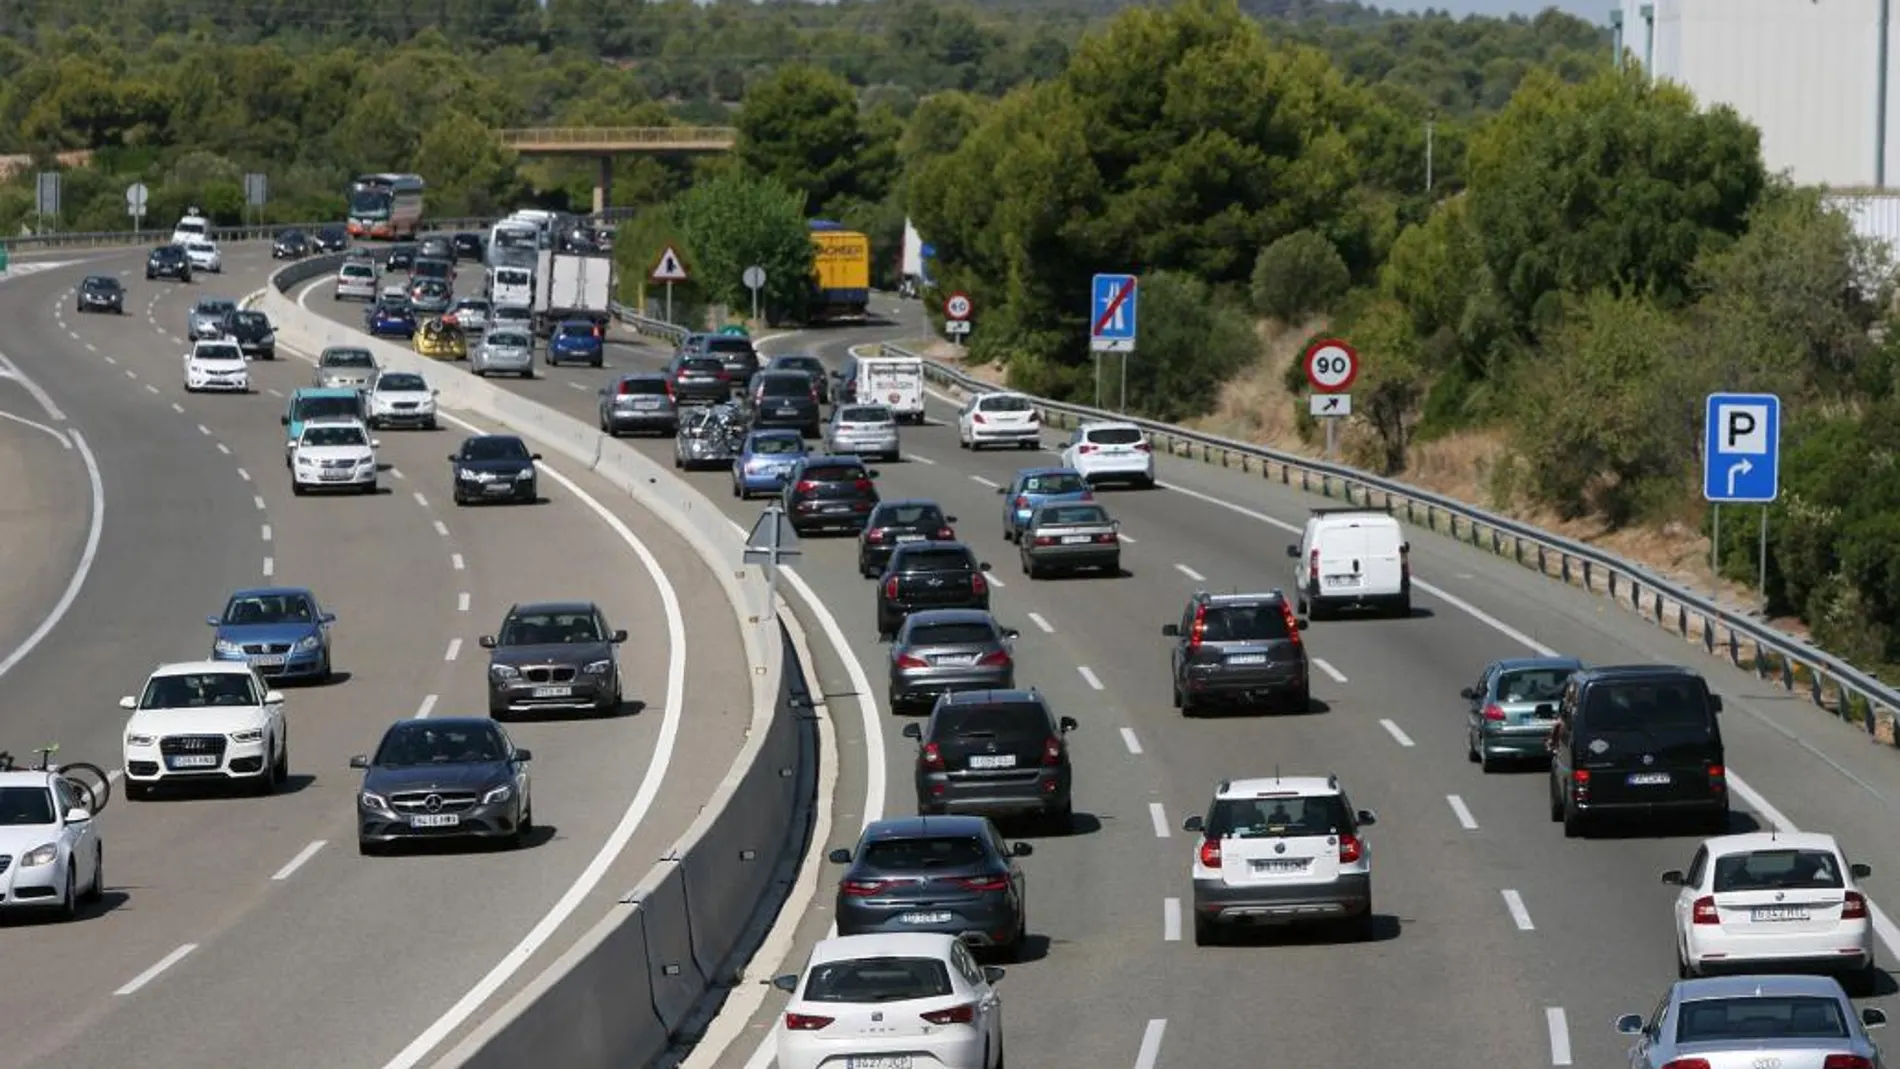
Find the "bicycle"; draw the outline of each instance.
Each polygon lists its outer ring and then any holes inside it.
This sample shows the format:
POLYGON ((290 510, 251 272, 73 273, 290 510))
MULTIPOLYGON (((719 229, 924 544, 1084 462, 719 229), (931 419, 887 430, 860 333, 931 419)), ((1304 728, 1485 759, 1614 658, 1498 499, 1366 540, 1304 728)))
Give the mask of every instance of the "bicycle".
MULTIPOLYGON (((108 805, 111 795, 111 779, 104 770, 90 763, 75 762, 62 765, 52 763, 50 758, 59 751, 59 744, 35 748, 37 762, 28 770, 57 773, 75 788, 88 803, 88 811, 97 815, 108 805)), ((17 771, 16 760, 10 752, 0 751, 0 771, 17 771)))

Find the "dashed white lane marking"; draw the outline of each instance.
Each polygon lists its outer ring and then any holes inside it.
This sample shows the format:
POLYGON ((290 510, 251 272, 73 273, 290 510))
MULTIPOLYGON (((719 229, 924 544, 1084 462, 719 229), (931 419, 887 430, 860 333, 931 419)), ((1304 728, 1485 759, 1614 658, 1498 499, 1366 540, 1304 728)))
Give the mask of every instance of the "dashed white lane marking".
POLYGON ((1312 663, 1328 676, 1335 682, 1343 684, 1349 681, 1347 677, 1328 662, 1319 658, 1312 658, 1312 663))
POLYGON ((973 474, 968 477, 973 481, 990 488, 1001 488, 1000 484, 982 476, 973 474))
POLYGON ((1448 803, 1460 825, 1466 830, 1477 830, 1479 825, 1463 799, 1458 795, 1447 795, 1448 803))
POLYGON ((1560 1007, 1547 1007, 1545 1011, 1550 1050, 1551 1062, 1553 1066, 1568 1066, 1573 1065, 1566 1011, 1560 1007))
POLYGON ((1184 564, 1176 563, 1173 567, 1194 582, 1204 582, 1206 577, 1202 574, 1184 564))
POLYGON ((1119 732, 1128 752, 1133 755, 1141 755, 1143 750, 1139 740, 1132 728, 1122 727, 1119 732))
POLYGON ((458 611, 463 612, 470 611, 471 595, 467 592, 458 593, 457 606, 458 611))
POLYGON ((1002 580, 992 573, 985 572, 985 578, 989 585, 999 589, 1004 588, 1006 585, 1002 580))
POLYGON ((125 369, 125 375, 130 379, 136 380, 138 376, 136 372, 130 369, 125 369))
POLYGON ((92 343, 86 343, 86 349, 90 352, 98 352, 96 345, 92 343))
POLYGON ((1038 613, 1034 612, 1028 612, 1027 617, 1041 629, 1045 633, 1054 633, 1054 628, 1047 620, 1038 613))
POLYGON ((118 362, 114 357, 108 355, 103 358, 108 364, 116 366, 118 362))
POLYGON ((267 393, 274 397, 283 398, 285 395, 280 391, 275 388, 267 388, 267 393))
POLYGON ((1161 1046, 1165 1031, 1166 1019, 1150 1019, 1145 1027, 1135 1063, 1135 1069, 1154 1069, 1158 1062, 1161 1046))
POLYGON ((462 645, 462 639, 458 638, 450 639, 445 656, 445 661, 452 661, 458 658, 462 645))
POLYGON ((582 383, 570 380, 567 384, 572 388, 578 391, 584 392, 588 390, 588 386, 582 383))
POLYGON ((201 435, 210 436, 212 432, 210 430, 206 425, 201 423, 197 425, 197 429, 201 435))
POLYGON ((273 540, 273 532, 270 525, 266 524, 261 526, 261 534, 262 540, 268 542, 273 540))
POLYGON ((1503 889, 1501 893, 1514 924, 1521 931, 1532 931, 1535 927, 1519 892, 1513 889, 1503 889))
POLYGON ((395 478, 400 480, 407 478, 402 471, 392 466, 389 473, 395 478))
POLYGON ((1138 540, 1124 533, 1118 535, 1120 541, 1129 544, 1135 544, 1138 540))
POLYGON ((221 442, 214 443, 222 455, 230 455, 231 451, 225 443, 221 442))
POLYGON ((438 700, 438 695, 431 693, 424 696, 415 714, 415 718, 425 719, 430 716, 438 700))
POLYGON ((267 506, 265 500, 259 495, 254 495, 254 505, 257 510, 261 511, 265 510, 267 506))
POLYGON ((1378 722, 1401 746, 1409 748, 1415 745, 1414 741, 1393 721, 1389 719, 1382 719, 1378 722))
POLYGON ((936 465, 936 461, 918 454, 905 454, 905 459, 909 461, 926 465, 936 465))
POLYGON ((251 480, 251 476, 245 468, 240 467, 236 470, 242 480, 249 482, 251 480))
POLYGON ((1176 897, 1166 897, 1164 901, 1163 917, 1164 941, 1181 941, 1181 900, 1176 897))
POLYGON ((448 529, 443 521, 437 520, 433 524, 435 531, 442 537, 448 537, 449 533, 448 529))
POLYGON ((464 570, 465 565, 464 560, 461 554, 457 553, 451 555, 451 561, 453 569, 459 571, 464 570))
POLYGON ((414 492, 413 496, 417 504, 422 507, 428 508, 428 501, 425 495, 420 492, 414 492))
POLYGON ((147 383, 145 386, 146 391, 151 394, 156 395, 160 392, 154 384, 147 383))
POLYGON ((198 948, 196 943, 187 943, 173 950, 155 964, 116 990, 114 995, 121 996, 131 995, 147 985, 198 948))
POLYGON ((174 401, 171 406, 175 413, 183 414, 185 410, 182 405, 174 401))
POLYGON ((1078 666, 1078 672, 1090 687, 1098 691, 1105 690, 1105 686, 1088 666, 1078 666))
POLYGON ((327 840, 316 840, 307 845, 271 877, 273 881, 285 881, 327 844, 327 840))
POLYGON ((263 559, 262 573, 266 578, 274 576, 274 558, 268 556, 263 559))
POLYGON ((70 330, 68 332, 71 339, 79 342, 80 338, 76 331, 70 330))
POLYGON ((1156 837, 1161 838, 1168 838, 1171 834, 1164 807, 1161 803, 1149 803, 1151 820, 1156 837))

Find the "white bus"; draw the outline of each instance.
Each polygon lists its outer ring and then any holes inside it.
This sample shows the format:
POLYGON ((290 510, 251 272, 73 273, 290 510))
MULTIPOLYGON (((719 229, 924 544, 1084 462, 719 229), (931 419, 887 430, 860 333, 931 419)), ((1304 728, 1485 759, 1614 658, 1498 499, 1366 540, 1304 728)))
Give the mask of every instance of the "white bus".
POLYGON ((485 260, 490 268, 505 266, 534 269, 536 261, 536 254, 540 244, 540 232, 532 223, 509 219, 496 223, 489 232, 485 260))

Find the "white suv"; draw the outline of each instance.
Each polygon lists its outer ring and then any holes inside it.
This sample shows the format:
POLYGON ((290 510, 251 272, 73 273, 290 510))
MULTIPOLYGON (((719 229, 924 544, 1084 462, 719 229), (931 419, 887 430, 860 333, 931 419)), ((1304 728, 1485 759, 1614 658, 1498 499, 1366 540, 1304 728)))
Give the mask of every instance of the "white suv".
POLYGON ((1343 924, 1357 939, 1371 938, 1374 928, 1370 846, 1362 832, 1377 821, 1373 812, 1353 809, 1336 776, 1272 777, 1221 781, 1206 815, 1188 817, 1182 827, 1203 837, 1195 845, 1192 866, 1194 935, 1198 946, 1217 942, 1226 930, 1239 925, 1284 925, 1329 922, 1343 924))
POLYGON ((315 489, 348 489, 375 495, 379 489, 376 450, 381 443, 372 437, 363 420, 350 418, 329 418, 306 422, 298 439, 291 444, 292 491, 299 496, 315 489))
POLYGON ((1063 464, 1078 471, 1092 485, 1124 481, 1145 489, 1155 486, 1155 469, 1151 443, 1147 435, 1135 424, 1122 422, 1094 422, 1082 425, 1075 430, 1061 455, 1063 464))
POLYGON ((121 698, 120 706, 131 712, 123 737, 124 782, 128 799, 147 800, 158 786, 179 783, 247 783, 263 794, 270 793, 288 777, 287 723, 281 693, 269 689, 247 663, 206 661, 163 664, 150 675, 140 695, 121 698))
POLYGON ((238 342, 224 339, 198 340, 184 359, 185 387, 188 393, 211 390, 247 393, 251 390, 247 360, 238 342))

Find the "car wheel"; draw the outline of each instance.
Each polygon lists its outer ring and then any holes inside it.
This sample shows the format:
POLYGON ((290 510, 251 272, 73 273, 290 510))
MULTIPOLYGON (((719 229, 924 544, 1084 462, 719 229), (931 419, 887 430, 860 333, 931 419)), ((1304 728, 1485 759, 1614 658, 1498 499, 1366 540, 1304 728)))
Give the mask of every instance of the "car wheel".
POLYGON ((1222 933, 1218 922, 1208 920, 1197 913, 1194 918, 1193 926, 1194 932, 1194 941, 1197 946, 1211 946, 1216 945, 1222 941, 1222 933))
POLYGON ((293 496, 304 496, 307 492, 305 487, 294 480, 291 485, 293 496))
POLYGON ((1685 980, 1694 978, 1694 971, 1687 961, 1680 947, 1676 950, 1677 974, 1679 979, 1685 980))
POLYGON ((524 808, 517 821, 515 829, 509 841, 511 849, 520 849, 526 847, 534 827, 531 797, 524 802, 524 808))
POLYGON ((81 900, 87 903, 97 903, 103 899, 105 888, 105 884, 103 876, 103 844, 95 844, 95 869, 92 882, 82 896, 81 900))
POLYGON ((1303 686, 1294 692, 1289 703, 1291 712, 1304 713, 1311 711, 1311 701, 1310 688, 1303 686))
POLYGON ((484 368, 476 368, 471 370, 474 375, 480 378, 486 378, 488 374, 487 370, 484 368))
POLYGON ((66 873, 64 893, 59 904, 54 907, 55 920, 62 922, 69 922, 75 920, 78 912, 77 905, 75 866, 69 863, 66 873))
POLYGON ((1041 823, 1046 834, 1065 836, 1073 830, 1073 816, 1072 805, 1065 804, 1060 807, 1045 814, 1041 823))
POLYGON ((333 673, 329 652, 326 650, 319 670, 316 676, 317 682, 326 684, 331 682, 333 673))
POLYGON ((359 855, 367 857, 380 856, 384 850, 383 844, 359 837, 358 844, 359 855))
POLYGON ((423 429, 430 431, 434 431, 438 429, 438 422, 433 418, 428 418, 423 424, 423 429))
POLYGON ((1475 755, 1482 773, 1487 774, 1495 773, 1499 767, 1499 761, 1480 748, 1475 755))
POLYGON ((127 779, 122 781, 125 797, 131 801, 148 801, 153 795, 153 788, 146 784, 127 779))
POLYGON ((282 743, 272 767, 271 776, 275 784, 280 786, 288 782, 289 774, 288 743, 286 738, 282 743))
POLYGON ((743 490, 740 481, 736 479, 732 483, 732 493, 734 497, 744 500, 747 496, 743 490))
POLYGON ((520 377, 526 380, 532 380, 536 378, 536 374, 532 368, 523 370, 520 374, 520 377))
POLYGON ((1564 805, 1554 780, 1549 784, 1548 801, 1549 818, 1551 822, 1561 822, 1564 818, 1564 805))
POLYGON ((379 480, 373 480, 363 486, 362 493, 369 495, 374 495, 378 494, 380 489, 379 480))
POLYGON ((1584 815, 1566 800, 1562 812, 1562 819, 1564 834, 1567 839, 1581 838, 1585 837, 1587 831, 1584 815))

